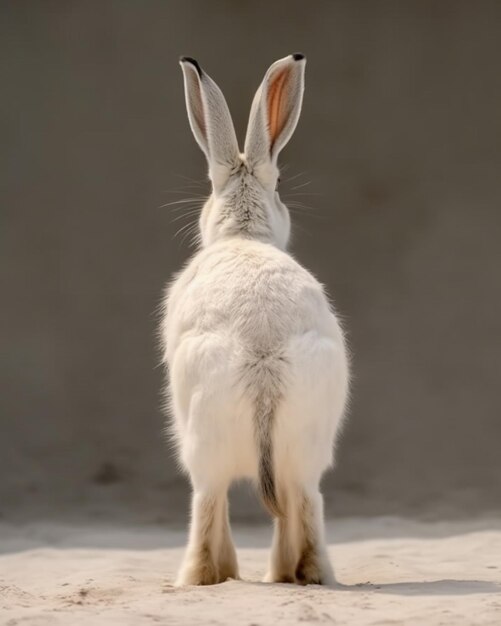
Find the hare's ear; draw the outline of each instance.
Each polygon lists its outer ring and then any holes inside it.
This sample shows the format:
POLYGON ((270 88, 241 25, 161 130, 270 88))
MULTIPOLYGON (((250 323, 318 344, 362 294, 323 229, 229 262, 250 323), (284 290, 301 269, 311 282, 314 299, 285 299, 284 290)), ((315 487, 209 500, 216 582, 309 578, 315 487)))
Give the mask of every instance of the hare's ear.
POLYGON ((183 71, 186 103, 188 115, 193 134, 206 156, 211 170, 220 166, 231 168, 237 164, 239 155, 238 145, 232 119, 225 99, 221 91, 214 81, 205 73, 194 59, 187 57, 180 57, 180 64, 183 71))
POLYGON ((248 162, 254 165, 271 159, 275 164, 279 153, 289 140, 293 133, 297 124, 301 109, 304 87, 304 75, 306 59, 302 54, 297 53, 274 62, 268 70, 261 85, 255 95, 251 110, 245 143, 245 152, 248 162))

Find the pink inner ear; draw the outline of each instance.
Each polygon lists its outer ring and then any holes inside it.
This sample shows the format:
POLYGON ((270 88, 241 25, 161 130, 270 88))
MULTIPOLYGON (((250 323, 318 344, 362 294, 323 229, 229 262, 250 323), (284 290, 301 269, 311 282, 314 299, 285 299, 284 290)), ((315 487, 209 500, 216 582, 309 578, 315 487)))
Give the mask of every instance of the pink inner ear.
POLYGON ((207 134, 201 91, 199 81, 194 70, 190 67, 188 78, 190 85, 191 103, 191 107, 194 118, 200 132, 207 142, 207 134))
POLYGON ((268 124, 270 136, 270 151, 272 150, 275 142, 285 126, 286 118, 286 112, 283 105, 284 95, 290 76, 290 72, 289 68, 286 68, 275 75, 268 86, 267 101, 268 124))

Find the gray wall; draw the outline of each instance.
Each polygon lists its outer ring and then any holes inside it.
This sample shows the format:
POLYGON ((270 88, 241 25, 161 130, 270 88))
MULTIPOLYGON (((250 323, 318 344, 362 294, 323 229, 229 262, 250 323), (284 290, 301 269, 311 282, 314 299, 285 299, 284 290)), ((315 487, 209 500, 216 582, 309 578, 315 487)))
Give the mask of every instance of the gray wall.
MULTIPOLYGON (((0 455, 1 497, 4 515, 33 505, 46 514, 62 504, 69 508, 88 504, 95 513, 107 511, 114 501, 127 510, 167 516, 185 515, 187 488, 162 437, 161 377, 156 346, 157 308, 164 283, 191 253, 187 241, 173 235, 190 217, 162 204, 206 192, 204 160, 189 131, 177 58, 181 53, 196 57, 223 88, 242 138, 252 96, 270 62, 297 49, 308 54, 307 87, 301 123, 282 159, 289 164, 284 188, 309 208, 297 212, 294 252, 327 286, 345 320, 354 356, 352 416, 341 441, 338 470, 324 481, 329 510, 338 513, 469 513, 498 506, 501 489, 500 419, 501 243, 501 4, 494 2, 138 2, 82 2, 3 2, 0 9, 2 278, 2 374, 0 455)), ((254 516, 255 504, 245 493, 236 493, 235 516, 254 516)))

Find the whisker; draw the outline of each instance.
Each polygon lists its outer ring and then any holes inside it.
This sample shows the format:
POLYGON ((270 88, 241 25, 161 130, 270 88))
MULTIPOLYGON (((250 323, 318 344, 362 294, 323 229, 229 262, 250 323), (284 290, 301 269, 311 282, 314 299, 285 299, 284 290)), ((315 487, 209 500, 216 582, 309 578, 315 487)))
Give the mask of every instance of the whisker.
POLYGON ((163 208, 176 205, 181 205, 189 203, 198 202, 200 202, 200 198, 196 197, 192 197, 194 198, 187 198, 174 201, 163 204, 158 207, 159 208, 163 208))
POLYGON ((318 210, 317 209, 310 206, 301 204, 301 203, 290 202, 285 205, 290 209, 294 211, 298 210, 309 213, 314 213, 318 210))
POLYGON ((197 193, 195 192, 199 192, 204 194, 209 193, 209 187, 206 185, 198 185, 191 183, 189 183, 184 185, 172 187, 167 189, 163 189, 160 193, 164 194, 168 194, 177 193, 177 194, 184 193, 187 191, 197 193))
POLYGON ((318 213, 318 208, 307 205, 297 201, 291 201, 286 204, 292 214, 295 215, 312 217, 318 220, 326 220, 329 218, 324 214, 318 213))
MULTIPOLYGON (((190 190, 190 186, 187 186, 182 188, 169 190, 164 192, 164 193, 181 194, 185 194, 186 190, 190 190)), ((206 197, 206 194, 199 194, 199 197, 206 197)), ((197 191, 193 187, 192 192, 193 192, 197 191)))
POLYGON ((173 217, 171 221, 174 222, 187 218, 190 218, 196 215, 198 216, 199 214, 199 209, 197 208, 183 213, 179 215, 173 217))
POLYGON ((287 201, 289 206, 296 206, 305 207, 312 210, 316 210, 317 208, 318 207, 313 207, 307 204, 306 204, 300 200, 291 199, 287 201))
POLYGON ((289 193, 283 194, 284 198, 288 197, 309 196, 324 196, 324 194, 323 193, 315 192, 297 192, 293 193, 289 193))
POLYGON ((189 222, 189 223, 182 226, 177 230, 173 237, 173 239, 174 239, 180 235, 182 233, 186 231, 186 230, 194 227, 194 223, 193 222, 189 222))
POLYGON ((173 173, 173 175, 179 178, 181 178, 190 182, 196 183, 199 184, 203 184, 207 181, 199 179, 194 179, 185 175, 177 173, 173 173))
MULTIPOLYGON (((304 217, 306 217, 308 221, 311 219, 322 222, 325 222, 329 219, 325 216, 312 213, 294 213, 294 211, 292 211, 292 215, 298 219, 300 219, 304 217)), ((294 220, 293 219, 293 223, 295 224, 298 222, 294 220)))
MULTIPOLYGON (((196 233, 191 234, 191 239, 188 243, 189 248, 195 248, 200 246, 202 241, 200 234, 200 233, 196 232, 196 233)), ((184 241, 187 237, 186 237, 182 240, 184 241)))
POLYGON ((284 179, 284 183, 288 183, 306 174, 307 172, 305 171, 303 171, 291 176, 284 179))
POLYGON ((193 212, 194 213, 200 213, 202 208, 201 206, 197 206, 193 205, 194 206, 187 206, 175 207, 171 209, 172 214, 175 216, 180 215, 178 216, 189 215, 193 212))
POLYGON ((310 184, 311 184, 312 180, 309 180, 305 182, 296 186, 292 187, 292 190, 294 190, 302 188, 310 184))
POLYGON ((196 224, 192 224, 190 228, 186 229, 181 240, 181 245, 183 245, 187 238, 192 237, 192 240, 189 245, 191 247, 193 243, 196 239, 198 235, 198 229, 196 224))

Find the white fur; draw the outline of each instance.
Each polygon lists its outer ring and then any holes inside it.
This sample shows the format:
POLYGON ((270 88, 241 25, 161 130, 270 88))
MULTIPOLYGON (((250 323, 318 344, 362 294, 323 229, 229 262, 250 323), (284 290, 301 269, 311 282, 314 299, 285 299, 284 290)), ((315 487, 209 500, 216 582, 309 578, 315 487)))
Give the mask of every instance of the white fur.
POLYGON ((348 390, 348 364, 343 334, 320 283, 285 251, 289 234, 289 214, 275 190, 278 174, 276 156, 266 148, 272 140, 266 133, 267 106, 266 95, 275 71, 287 72, 282 98, 288 100, 282 134, 273 140, 280 150, 293 132, 301 105, 305 61, 290 56, 275 63, 269 70, 254 102, 246 145, 252 146, 252 156, 235 154, 232 144, 233 128, 222 130, 227 140, 219 143, 208 137, 208 129, 228 123, 223 95, 215 95, 214 84, 189 61, 183 61, 188 111, 193 118, 192 103, 202 102, 203 117, 194 131, 208 158, 213 191, 201 214, 200 225, 203 246, 168 288, 162 330, 165 363, 169 370, 173 431, 182 464, 190 474, 194 495, 190 541, 178 584, 207 584, 239 576, 227 518, 226 492, 233 480, 246 477, 258 482, 259 446, 256 437, 256 399, 268 386, 264 377, 269 372, 278 388, 272 422, 273 468, 278 498, 283 514, 277 524, 268 580, 329 583, 334 580, 326 554, 323 535, 322 500, 317 487, 323 473, 332 463, 336 432, 340 426, 348 390), (309 569, 301 560, 311 539, 315 564, 309 569), (255 360, 262 374, 254 376, 245 366, 255 360), (203 93, 210 88, 211 100, 203 93))

